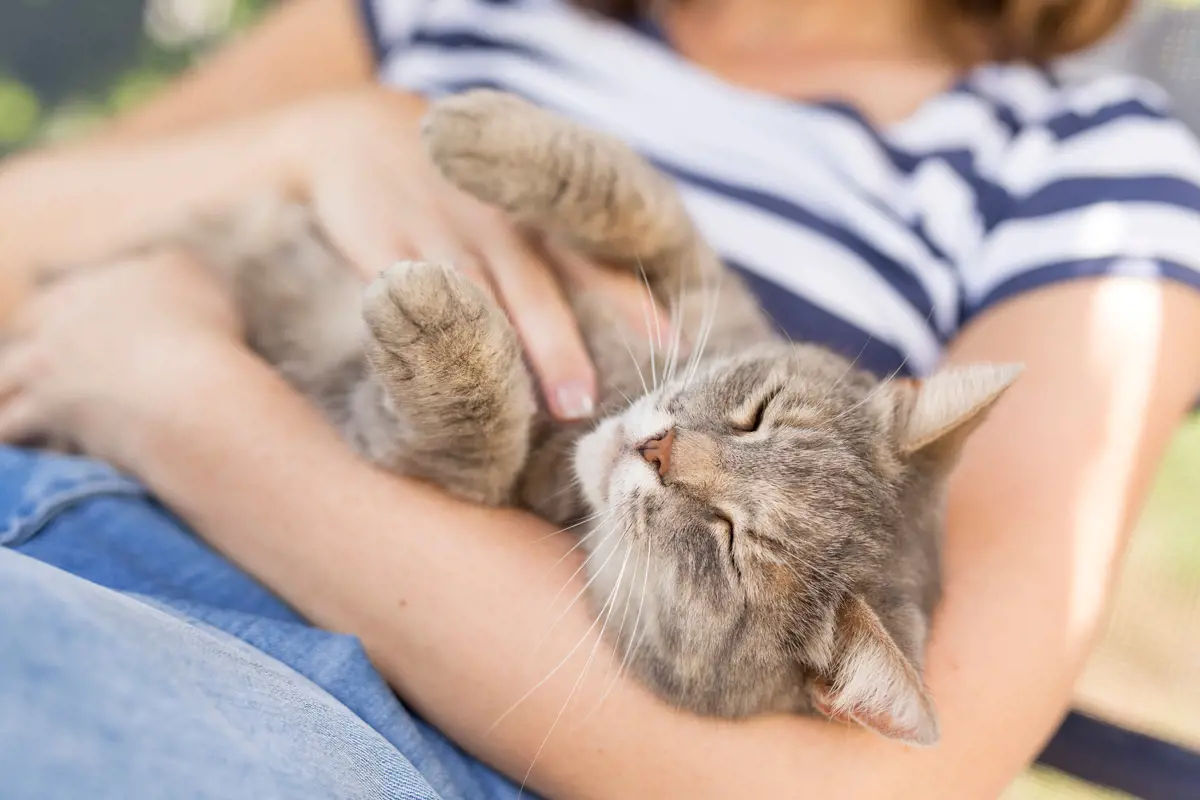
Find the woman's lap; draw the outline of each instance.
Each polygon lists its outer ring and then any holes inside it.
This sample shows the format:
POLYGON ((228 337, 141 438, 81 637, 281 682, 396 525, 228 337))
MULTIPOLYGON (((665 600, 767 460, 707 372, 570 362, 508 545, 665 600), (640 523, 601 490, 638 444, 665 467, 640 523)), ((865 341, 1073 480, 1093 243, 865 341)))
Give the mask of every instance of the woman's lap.
POLYGON ((0 763, 7 797, 352 797, 514 797, 513 785, 463 753, 404 709, 370 665, 357 640, 310 628, 273 595, 212 553, 147 496, 136 483, 95 462, 0 448, 0 581, 5 597, 0 609, 0 763))

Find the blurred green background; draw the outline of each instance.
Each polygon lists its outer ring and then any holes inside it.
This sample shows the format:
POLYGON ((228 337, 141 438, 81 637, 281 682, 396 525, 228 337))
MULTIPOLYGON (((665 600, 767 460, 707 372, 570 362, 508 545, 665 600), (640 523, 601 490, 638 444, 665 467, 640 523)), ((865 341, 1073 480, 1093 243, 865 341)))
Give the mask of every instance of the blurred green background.
MULTIPOLYGON (((3 0, 0 9, 0 157, 37 142, 80 135, 106 117, 144 100, 181 70, 256 19, 273 0, 3 0)), ((1102 716, 1195 747, 1200 745, 1200 423, 1185 424, 1173 444, 1132 547, 1110 627, 1078 687, 1079 705, 1102 716)), ((1013 785, 1004 800, 1060 800, 1113 797, 1056 774, 1036 769, 1013 785)))
POLYGON ((272 0, 4 0, 0 5, 0 156, 38 139, 75 136, 105 117, 138 103, 215 44, 257 17, 272 0))

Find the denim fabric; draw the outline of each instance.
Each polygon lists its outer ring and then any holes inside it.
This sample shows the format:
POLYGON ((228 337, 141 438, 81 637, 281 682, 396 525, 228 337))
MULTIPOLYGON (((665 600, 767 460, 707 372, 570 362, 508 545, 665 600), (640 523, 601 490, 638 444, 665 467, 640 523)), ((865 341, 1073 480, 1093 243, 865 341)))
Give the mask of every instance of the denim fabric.
POLYGON ((404 707, 373 668, 356 638, 312 628, 274 595, 205 546, 133 480, 91 460, 0 447, 0 544, 16 552, 0 551, 0 797, 7 798, 446 798, 514 798, 518 787, 460 750, 404 707))

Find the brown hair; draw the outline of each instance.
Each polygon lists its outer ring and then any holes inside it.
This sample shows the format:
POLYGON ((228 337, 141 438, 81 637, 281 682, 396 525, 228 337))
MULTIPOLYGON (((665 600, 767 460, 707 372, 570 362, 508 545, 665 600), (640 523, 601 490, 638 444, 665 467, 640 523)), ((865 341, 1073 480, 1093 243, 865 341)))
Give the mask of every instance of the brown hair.
MULTIPOLYGON (((1100 41, 1120 23, 1131 6, 1130 0, 925 0, 940 35, 955 56, 968 63, 990 60, 1018 60, 1041 62, 1084 49, 1100 41)), ((575 0, 575 4, 613 18, 632 20, 650 4, 649 0, 575 0)))

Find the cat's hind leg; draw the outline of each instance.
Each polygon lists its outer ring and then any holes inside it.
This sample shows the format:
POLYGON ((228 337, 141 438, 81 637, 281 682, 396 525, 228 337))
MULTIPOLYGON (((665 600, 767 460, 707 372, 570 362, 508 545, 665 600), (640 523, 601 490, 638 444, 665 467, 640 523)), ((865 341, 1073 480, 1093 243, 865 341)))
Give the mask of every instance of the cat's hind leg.
POLYGON ((533 382, 523 361, 520 343, 505 314, 492 297, 451 267, 421 262, 401 262, 386 270, 366 291, 363 310, 368 329, 366 350, 370 373, 353 400, 359 446, 374 461, 392 470, 430 481, 462 497, 495 506, 509 501, 526 459, 536 407, 533 382))

